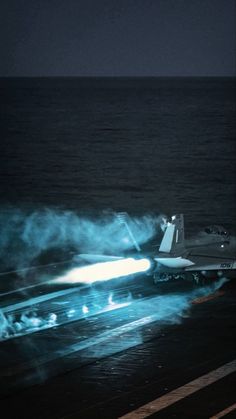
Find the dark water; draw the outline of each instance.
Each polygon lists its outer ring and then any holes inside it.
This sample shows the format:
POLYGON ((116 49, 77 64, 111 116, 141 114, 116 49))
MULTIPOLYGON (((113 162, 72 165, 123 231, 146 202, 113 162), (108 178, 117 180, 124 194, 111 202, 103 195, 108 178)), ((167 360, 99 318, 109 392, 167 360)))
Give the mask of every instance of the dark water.
POLYGON ((152 212, 170 214, 184 212, 187 231, 191 233, 208 224, 222 224, 231 231, 236 230, 235 163, 236 158, 235 87, 235 79, 208 79, 70 79, 0 80, 1 125, 0 166, 1 206, 8 204, 18 207, 27 206, 31 208, 46 206, 72 209, 83 214, 100 211, 109 208, 116 210, 125 210, 133 214, 152 212))

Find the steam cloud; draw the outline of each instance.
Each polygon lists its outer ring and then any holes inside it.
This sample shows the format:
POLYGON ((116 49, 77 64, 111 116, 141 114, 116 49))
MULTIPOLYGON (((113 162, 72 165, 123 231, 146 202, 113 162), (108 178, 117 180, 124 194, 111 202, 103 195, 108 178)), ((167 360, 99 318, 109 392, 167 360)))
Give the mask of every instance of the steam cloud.
MULTIPOLYGON (((114 214, 109 214, 102 216, 95 220, 79 216, 75 213, 71 211, 54 210, 48 208, 35 211, 29 214, 20 209, 10 208, 5 208, 0 211, 0 261, 3 268, 13 268, 20 269, 26 267, 42 253, 52 249, 61 249, 66 250, 73 249, 76 251, 114 254, 121 253, 125 250, 133 247, 131 241, 127 238, 127 234, 118 221, 114 214)), ((161 224, 162 216, 155 216, 145 215, 141 217, 130 219, 129 223, 136 240, 139 244, 143 244, 153 237, 157 232, 157 226, 161 224)))
POLYGON ((42 329, 53 327, 57 324, 57 317, 55 313, 49 313, 47 316, 43 317, 38 316, 36 311, 32 310, 25 311, 21 315, 17 315, 13 313, 6 315, 0 310, 0 340, 8 339, 9 338, 15 336, 23 335, 24 334, 42 329))

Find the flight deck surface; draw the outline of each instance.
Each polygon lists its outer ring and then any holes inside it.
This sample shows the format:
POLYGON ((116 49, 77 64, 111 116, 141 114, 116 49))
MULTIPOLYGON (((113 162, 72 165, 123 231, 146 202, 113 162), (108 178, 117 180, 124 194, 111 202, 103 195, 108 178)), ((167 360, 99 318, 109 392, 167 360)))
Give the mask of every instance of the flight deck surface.
POLYGON ((5 418, 63 419, 92 418, 110 419, 123 417, 128 419, 149 417, 172 418, 194 418, 235 417, 235 388, 236 368, 235 333, 236 285, 232 279, 217 289, 211 289, 204 293, 197 291, 181 291, 173 288, 167 293, 158 293, 158 287, 149 288, 148 294, 141 284, 135 298, 122 298, 119 303, 110 300, 109 304, 99 310, 72 318, 68 318, 68 306, 72 310, 71 315, 78 309, 76 289, 70 294, 39 303, 47 313, 53 306, 62 324, 4 340, 0 344, 1 358, 1 406, 6 413, 5 418), (220 412, 222 416, 214 416, 220 412))

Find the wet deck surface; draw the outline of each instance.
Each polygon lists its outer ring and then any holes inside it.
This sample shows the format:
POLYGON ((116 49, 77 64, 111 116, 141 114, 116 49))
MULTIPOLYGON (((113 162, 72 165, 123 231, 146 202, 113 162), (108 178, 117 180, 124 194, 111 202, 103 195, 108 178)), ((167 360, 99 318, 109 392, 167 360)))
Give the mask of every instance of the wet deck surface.
MULTIPOLYGON (((147 417, 174 418, 211 418, 219 412, 226 410, 225 417, 235 417, 236 411, 233 407, 228 413, 226 409, 236 404, 235 379, 236 339, 236 282, 232 280, 220 288, 204 295, 176 291, 161 295, 155 294, 156 288, 150 289, 148 293, 122 307, 85 317, 71 319, 56 327, 1 342, 0 348, 1 358, 1 406, 5 412, 4 417, 9 418, 36 419, 119 418, 133 411, 129 418, 147 417), (207 374, 214 378, 212 383, 195 389, 192 394, 186 395, 182 387, 207 374), (170 394, 170 403, 160 409, 160 397, 170 394), (178 401, 171 399, 171 392, 178 388, 183 398, 178 401), (150 404, 153 400, 153 406, 158 405, 158 411, 150 410, 150 404), (139 408, 145 405, 143 416, 138 416, 140 412, 139 408), (217 371, 220 367, 221 375, 217 376, 217 371)), ((67 309, 61 298, 44 302, 43 307, 46 313, 53 301, 62 319, 67 309)), ((74 293, 69 297, 69 307, 76 306, 74 293)))

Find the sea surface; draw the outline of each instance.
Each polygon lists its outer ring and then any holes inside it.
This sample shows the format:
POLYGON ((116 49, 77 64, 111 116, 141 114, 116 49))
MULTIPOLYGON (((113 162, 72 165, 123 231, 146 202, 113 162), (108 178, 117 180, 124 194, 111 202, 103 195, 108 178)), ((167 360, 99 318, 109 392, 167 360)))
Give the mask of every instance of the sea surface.
POLYGON ((183 78, 117 79, 44 78, 40 79, 0 79, 1 122, 0 131, 0 208, 24 208, 31 209, 48 207, 74 211, 79 214, 98 214, 109 209, 117 211, 128 211, 131 215, 184 213, 187 234, 191 234, 210 224, 221 224, 234 234, 236 230, 236 161, 235 78, 183 78))

